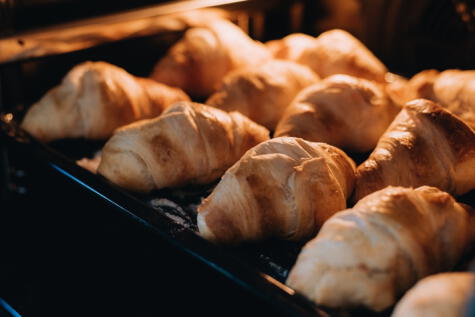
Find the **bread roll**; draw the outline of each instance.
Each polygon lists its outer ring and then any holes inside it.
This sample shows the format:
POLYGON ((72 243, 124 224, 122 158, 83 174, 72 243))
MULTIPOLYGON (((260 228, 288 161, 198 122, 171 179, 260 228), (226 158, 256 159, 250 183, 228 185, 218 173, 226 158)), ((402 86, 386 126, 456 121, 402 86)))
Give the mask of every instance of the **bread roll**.
POLYGON ((156 189, 182 186, 188 184, 207 184, 217 179, 250 148, 270 138, 268 130, 236 112, 227 113, 217 109, 203 105, 187 102, 179 102, 170 107, 160 116, 153 119, 140 121, 118 129, 104 147, 98 173, 119 186, 134 191, 146 192, 156 189))
POLYGON ((347 198, 352 193, 354 178, 354 163, 343 151, 323 143, 312 143, 301 139, 290 138, 275 138, 260 144, 251 149, 235 164, 226 172, 209 197, 202 202, 198 209, 198 225, 200 234, 207 239, 219 243, 237 243, 245 241, 254 241, 273 237, 292 240, 298 240, 312 237, 324 221, 336 212, 345 208, 347 198))
POLYGON ((293 62, 280 60, 272 60, 264 64, 249 68, 242 68, 230 73, 224 78, 221 86, 206 102, 206 104, 227 111, 238 111, 247 116, 252 120, 266 127, 273 131, 278 121, 295 96, 304 88, 316 82, 319 78, 310 69, 304 66, 293 62))
POLYGON ((103 62, 84 62, 74 67, 64 78, 60 84, 52 89, 27 111, 21 127, 37 138, 43 141, 49 141, 66 138, 106 139, 111 136, 114 130, 119 127, 141 119, 151 118, 157 116, 172 103, 190 99, 181 89, 172 88, 149 79, 132 76, 124 70, 116 66, 103 62))
POLYGON ((423 279, 408 291, 396 306, 391 317, 455 317, 466 316, 470 296, 474 296, 475 286, 475 274, 471 272, 452 272, 450 273, 443 273, 432 275, 423 279))
POLYGON ((307 88, 299 94, 287 109, 277 126, 274 136, 291 136, 300 137, 310 141, 324 142, 352 152, 364 152, 372 150, 376 145, 379 138, 384 132, 400 109, 399 107, 395 106, 379 86, 367 80, 345 75, 333 75, 307 88))
POLYGON ((357 167, 357 177, 354 200, 357 201, 368 194, 390 185, 397 186, 415 187, 423 185, 435 186, 454 195, 461 195, 475 188, 475 134, 466 124, 446 110, 431 101, 423 99, 416 99, 407 104, 394 120, 380 139, 376 147, 367 160, 357 167))
POLYGON ((417 281, 428 275, 452 269, 473 241, 475 220, 473 210, 459 204, 448 194, 433 187, 424 186, 416 189, 397 187, 388 187, 372 194, 359 201, 353 208, 337 213, 327 220, 316 237, 305 245, 290 273, 286 283, 291 287, 319 305, 335 308, 347 308, 363 307, 376 311, 382 311, 393 305, 399 297, 417 281))
POLYGON ((237 26, 227 20, 211 20, 206 27, 189 29, 181 40, 177 42, 155 66, 151 77, 160 82, 181 88, 194 97, 207 97, 215 90, 223 77, 231 71, 239 68, 259 65, 271 58, 271 54, 263 44, 252 40, 237 26))

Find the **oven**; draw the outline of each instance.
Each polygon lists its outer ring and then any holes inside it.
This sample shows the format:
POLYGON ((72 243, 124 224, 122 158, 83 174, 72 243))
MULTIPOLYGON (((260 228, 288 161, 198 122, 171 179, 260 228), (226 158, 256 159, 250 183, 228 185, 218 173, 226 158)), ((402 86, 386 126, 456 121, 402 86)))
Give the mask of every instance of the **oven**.
MULTIPOLYGON (((3 255, 14 260, 6 261, 2 276, 6 286, 0 291, 27 315, 38 316, 57 310, 68 314, 153 316, 170 309, 178 315, 192 312, 233 315, 244 314, 274 314, 278 316, 338 316, 339 312, 322 310, 285 285, 285 280, 301 248, 301 243, 276 241, 233 247, 224 247, 211 244, 197 235, 194 214, 197 204, 210 193, 213 185, 181 190, 163 190, 147 195, 131 194, 78 166, 75 161, 92 155, 102 147, 102 142, 79 140, 61 140, 45 144, 34 139, 18 126, 28 107, 59 81, 74 65, 87 60, 102 60, 119 66, 138 76, 148 76, 157 60, 181 37, 190 24, 176 17, 183 13, 218 14, 234 22, 253 38, 264 42, 297 32, 315 35, 332 28, 344 28, 359 38, 382 60, 391 72, 408 77, 424 69, 475 69, 475 4, 471 1, 447 0, 441 1, 303 0, 247 1, 243 0, 189 1, 117 1, 113 3, 85 1, 0 1, 0 171, 3 233, 6 245, 3 255)), ((369 316, 371 312, 363 311, 353 314, 369 316)), ((385 312, 376 316, 387 316, 391 312, 385 312)))

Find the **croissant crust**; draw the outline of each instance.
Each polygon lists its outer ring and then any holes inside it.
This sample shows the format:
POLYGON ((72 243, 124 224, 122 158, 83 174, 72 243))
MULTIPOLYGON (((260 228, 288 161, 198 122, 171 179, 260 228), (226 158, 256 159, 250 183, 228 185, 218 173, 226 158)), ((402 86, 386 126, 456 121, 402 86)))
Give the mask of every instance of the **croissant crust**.
POLYGON ((399 187, 389 187, 371 194, 358 202, 353 208, 338 213, 325 222, 316 238, 306 244, 299 255, 286 283, 318 304, 329 307, 340 308, 364 307, 377 311, 381 311, 393 305, 398 298, 418 280, 428 275, 452 269, 473 242, 475 218, 473 210, 460 205, 448 194, 433 187, 424 186, 416 189, 399 187))
POLYGON ((207 184, 218 178, 250 148, 259 143, 268 139, 269 131, 240 114, 235 112, 227 113, 217 109, 196 103, 180 102, 170 107, 160 116, 154 119, 140 121, 117 130, 104 147, 101 162, 98 168, 98 173, 118 185, 129 190, 145 192, 166 187, 176 187, 188 184, 207 184))
POLYGON ((235 164, 227 171, 210 196, 206 198, 198 208, 198 225, 201 235, 210 240, 221 243, 234 243, 275 237, 293 240, 305 239, 313 235, 326 219, 346 206, 346 201, 353 188, 354 174, 354 163, 344 152, 327 144, 308 142, 302 139, 290 138, 275 138, 260 144, 251 149, 235 164))
POLYGON ((325 142, 352 152, 364 152, 372 150, 376 145, 379 138, 384 132, 400 109, 399 107, 395 106, 381 88, 374 83, 367 80, 346 75, 333 75, 303 90, 286 110, 278 124, 274 136, 291 136, 300 137, 310 141, 325 142))
POLYGON ((456 317, 466 315, 466 310, 468 306, 470 298, 473 293, 473 288, 475 284, 475 274, 472 272, 449 272, 432 275, 421 280, 405 294, 396 306, 391 317, 456 317))
POLYGON ((475 187, 475 133, 464 122, 443 108, 428 100, 417 99, 406 105, 380 139, 376 147, 367 160, 357 168, 357 177, 354 200, 357 201, 368 194, 389 185, 398 186, 410 186, 414 187, 424 185, 434 186, 455 195, 462 195, 475 187))
POLYGON ((71 138, 106 139, 111 136, 114 130, 119 127, 138 120, 155 117, 171 104, 177 101, 189 100, 188 96, 180 89, 172 88, 145 78, 134 77, 119 67, 103 62, 85 62, 74 67, 64 78, 60 85, 53 88, 42 98, 30 108, 22 122, 21 127, 39 139, 45 141, 49 141, 64 138, 71 138))
POLYGON ((272 60, 256 67, 248 68, 244 68, 231 72, 224 78, 220 88, 206 101, 207 105, 213 106, 226 111, 238 111, 247 116, 254 121, 265 126, 269 129, 274 130, 277 123, 286 109, 298 93, 306 87, 318 81, 318 76, 307 67, 288 61, 276 60, 272 60))

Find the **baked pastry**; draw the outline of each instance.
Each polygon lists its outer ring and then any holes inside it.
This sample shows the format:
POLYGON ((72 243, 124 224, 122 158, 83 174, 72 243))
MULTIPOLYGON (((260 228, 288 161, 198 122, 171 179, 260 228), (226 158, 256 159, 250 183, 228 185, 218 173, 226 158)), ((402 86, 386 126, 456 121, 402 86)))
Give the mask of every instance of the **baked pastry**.
POLYGON ((368 194, 390 185, 397 186, 415 187, 423 185, 435 186, 454 195, 461 195, 475 188, 475 134, 464 122, 443 108, 428 100, 422 99, 417 99, 406 104, 380 139, 376 147, 367 160, 357 167, 357 177, 354 198, 357 201, 368 194))
POLYGON ((475 287, 475 274, 471 272, 452 272, 450 273, 443 273, 432 275, 421 280, 412 288, 408 291, 396 306, 391 317, 453 317, 470 316, 466 314, 470 297, 474 295, 475 287))
POLYGON ((265 43, 265 44, 275 59, 282 59, 297 62, 305 50, 309 49, 315 44, 316 38, 312 36, 301 33, 294 33, 279 39, 270 41, 265 43))
POLYGON ((207 97, 214 91, 223 77, 232 70, 249 66, 256 66, 272 58, 264 44, 252 40, 237 26, 226 20, 211 20, 206 27, 189 29, 181 40, 171 47, 167 53, 155 66, 151 76, 154 80, 173 86, 179 87, 194 97, 207 97))
POLYGON ((397 187, 389 187, 371 194, 360 201, 351 209, 339 212, 327 220, 316 237, 304 246, 285 283, 319 305, 335 308, 348 308, 363 307, 376 311, 382 311, 393 305, 398 298, 418 280, 428 275, 451 269, 460 259, 462 255, 473 241, 475 218, 473 210, 464 207, 456 202, 452 196, 433 187, 424 186, 416 189, 397 187))
POLYGON ((364 152, 372 150, 377 143, 379 138, 384 132, 401 108, 393 104, 381 88, 374 83, 367 80, 346 75, 333 75, 307 88, 298 95, 287 109, 277 126, 274 136, 291 136, 300 137, 310 141, 324 142, 352 152, 364 152))
POLYGON ((454 70, 447 70, 440 73, 433 85, 433 92, 434 100, 466 122, 472 129, 475 129, 475 70, 468 71, 454 70))
POLYGON ((205 104, 227 111, 238 111, 247 116, 254 121, 265 126, 269 129, 274 130, 278 121, 287 107, 292 101, 295 96, 304 88, 314 83, 318 80, 318 76, 307 67, 293 62, 280 60, 271 60, 261 65, 248 68, 242 68, 228 74, 224 79, 219 89, 209 97, 205 104))
POLYGON ((434 70, 427 70, 417 74, 409 80, 407 84, 398 90, 394 89, 396 94, 400 97, 402 101, 409 101, 416 98, 426 98, 438 103, 445 108, 462 119, 473 129, 475 129, 475 70, 466 71, 456 70, 452 69, 441 72, 434 70))
POLYGON ((99 151, 91 158, 84 157, 76 161, 76 164, 94 174, 96 174, 102 158, 102 151, 99 151))
POLYGON ((355 163, 342 151, 328 144, 308 142, 302 139, 288 137, 286 138, 275 138, 260 144, 251 149, 235 164, 226 172, 209 197, 204 200, 198 208, 198 216, 197 221, 200 234, 207 239, 219 243, 236 243, 275 237, 283 239, 298 240, 312 237, 324 221, 336 212, 345 208, 347 199, 353 188, 355 163))
POLYGON ((382 83, 384 83, 387 70, 383 63, 372 53, 357 39, 347 32, 339 29, 336 29, 324 32, 317 37, 315 42, 312 47, 306 48, 297 61, 310 67, 322 78, 335 74, 346 74, 371 80, 382 83))
POLYGON ((98 173, 119 186, 134 191, 145 192, 166 187, 176 187, 188 184, 207 184, 217 179, 250 148, 270 138, 268 130, 236 112, 227 113, 218 109, 190 102, 180 102, 171 106, 159 117, 152 119, 140 121, 118 129, 105 145, 102 154, 102 159, 98 168, 98 173))
POLYGON ((398 78, 400 79, 389 83, 386 87, 386 92, 392 97, 394 101, 401 105, 403 105, 412 100, 422 98, 431 100, 435 101, 433 93, 433 85, 436 79, 439 75, 438 71, 431 69, 425 70, 413 76, 410 80, 404 79, 401 80, 402 76, 398 78))
POLYGON ((43 141, 50 141, 65 138, 71 138, 106 139, 111 136, 114 130, 119 127, 141 119, 150 118, 157 116, 172 103, 190 99, 181 89, 172 88, 149 79, 132 76, 123 69, 105 62, 85 62, 76 66, 65 76, 60 85, 53 88, 27 111, 21 127, 37 138, 43 141))

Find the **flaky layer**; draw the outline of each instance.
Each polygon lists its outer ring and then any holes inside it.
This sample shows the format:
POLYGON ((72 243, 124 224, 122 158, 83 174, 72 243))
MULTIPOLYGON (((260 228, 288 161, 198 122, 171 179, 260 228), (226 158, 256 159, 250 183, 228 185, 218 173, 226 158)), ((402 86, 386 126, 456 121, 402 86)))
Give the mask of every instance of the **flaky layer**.
POLYGON ((114 130, 119 127, 138 120, 155 117, 172 103, 190 99, 183 91, 153 81, 149 79, 134 77, 119 67, 103 62, 85 62, 74 67, 65 77, 60 84, 52 89, 39 101, 30 108, 23 121, 21 127, 39 139, 45 141, 49 141, 64 138, 71 138, 106 139, 111 136, 114 130))
POLYGON ((362 79, 346 75, 333 75, 305 89, 298 95, 287 109, 278 124, 274 136, 289 136, 300 137, 310 141, 323 142, 354 152, 366 152, 372 150, 376 145, 379 138, 384 132, 400 109, 394 105, 379 86, 372 82, 362 79))
POLYGON ((357 168, 357 178, 354 201, 357 201, 368 194, 390 185, 399 186, 415 187, 425 185, 434 186, 455 195, 460 195, 467 192, 475 187, 475 134, 466 124, 446 110, 431 101, 423 99, 417 99, 407 104, 394 120, 390 126, 380 139, 376 147, 367 160, 357 168))
POLYGON ((219 83, 224 76, 231 71, 239 68, 259 65, 264 62, 271 59, 271 54, 262 43, 254 41, 237 26, 227 20, 213 20, 206 24, 206 27, 192 28, 186 32, 183 38, 170 48, 165 57, 158 61, 151 75, 153 79, 163 83, 181 88, 192 96, 201 97, 207 97, 217 88, 219 83))
POLYGON ((276 138, 260 144, 250 150, 235 164, 227 171, 210 196, 206 198, 198 208, 198 226, 201 235, 210 240, 220 243, 235 243, 252 240, 257 240, 273 237, 295 240, 307 238, 313 235, 328 217, 345 208, 347 196, 352 192, 354 177, 354 163, 343 151, 326 144, 308 142, 302 139, 290 138, 276 138))
POLYGON ((471 272, 451 272, 449 273, 443 273, 432 275, 421 280, 405 294, 396 306, 391 317, 457 317, 466 315, 470 299, 473 294, 475 286, 475 274, 471 272))
POLYGON ((384 83, 387 70, 383 63, 367 48, 357 39, 347 32, 339 29, 336 29, 324 32, 318 36, 312 46, 305 49, 298 60, 298 62, 308 66, 314 70, 320 77, 324 78, 336 74, 345 74, 378 82, 384 83))
POLYGON ((287 284, 320 305, 337 308, 365 307, 377 311, 381 311, 393 305, 397 299, 418 280, 430 274, 451 269, 457 262, 473 240, 474 232, 474 217, 473 210, 467 210, 456 202, 450 195, 436 188, 424 186, 416 189, 397 187, 388 187, 372 194, 359 201, 353 208, 338 213, 326 221, 315 239, 305 245, 289 275, 287 284))
POLYGON ((475 130, 475 70, 464 71, 452 69, 441 72, 432 69, 423 71, 413 76, 405 85, 389 86, 389 92, 402 104, 418 98, 425 98, 433 101, 439 104, 464 121, 469 126, 475 130))
POLYGON ((239 69, 228 74, 224 79, 219 89, 207 99, 206 104, 227 111, 238 111, 247 116, 252 120, 267 127, 269 130, 274 130, 278 121, 282 116, 285 110, 300 91, 318 80, 318 76, 313 73, 309 68, 289 61, 277 60, 272 60, 264 64, 249 68, 245 68, 239 69))
POLYGON ((119 129, 106 144, 103 150, 102 159, 97 172, 119 186, 136 191, 146 191, 168 187, 176 187, 191 183, 200 184, 205 184, 213 181, 220 176, 250 148, 259 143, 268 139, 269 131, 238 113, 234 112, 229 114, 218 109, 199 104, 187 102, 180 102, 167 109, 161 116, 154 119, 141 121, 119 129))

